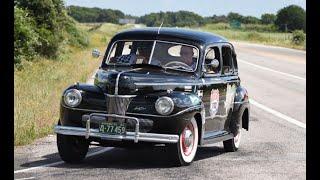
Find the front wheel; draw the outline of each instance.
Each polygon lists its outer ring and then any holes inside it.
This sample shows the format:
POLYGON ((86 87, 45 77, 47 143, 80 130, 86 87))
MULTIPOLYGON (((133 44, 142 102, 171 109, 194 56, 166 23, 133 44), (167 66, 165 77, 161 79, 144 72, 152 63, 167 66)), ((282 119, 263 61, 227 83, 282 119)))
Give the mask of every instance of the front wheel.
POLYGON ((89 144, 87 140, 82 137, 75 136, 71 136, 59 134, 57 134, 57 141, 58 151, 60 156, 62 160, 68 163, 77 163, 83 160, 85 157, 88 151, 89 144))
POLYGON ((199 140, 198 131, 198 127, 195 119, 193 117, 187 124, 179 136, 179 140, 178 143, 169 145, 170 154, 172 158, 174 165, 180 166, 189 165, 193 160, 196 154, 198 145, 198 138, 199 140))

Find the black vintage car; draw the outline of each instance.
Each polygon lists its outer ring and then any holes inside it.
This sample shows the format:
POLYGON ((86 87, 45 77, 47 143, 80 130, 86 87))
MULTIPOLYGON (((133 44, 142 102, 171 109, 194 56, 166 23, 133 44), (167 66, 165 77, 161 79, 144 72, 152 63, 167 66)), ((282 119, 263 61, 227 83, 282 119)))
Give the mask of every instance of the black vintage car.
MULTIPOLYGON (((142 28, 127 30, 116 34, 111 40, 107 48, 100 67, 95 75, 94 84, 85 84, 77 83, 69 87, 64 91, 62 96, 59 123, 54 127, 57 134, 57 144, 60 156, 66 162, 73 163, 81 161, 86 155, 90 143, 94 142, 101 146, 124 147, 163 145, 168 150, 168 154, 176 165, 188 165, 193 161, 198 147, 222 141, 226 151, 238 151, 242 128, 248 130, 250 109, 247 90, 240 85, 236 55, 233 45, 222 37, 209 33, 177 28, 142 28)), ((93 56, 100 57, 99 51, 93 50, 93 56)))

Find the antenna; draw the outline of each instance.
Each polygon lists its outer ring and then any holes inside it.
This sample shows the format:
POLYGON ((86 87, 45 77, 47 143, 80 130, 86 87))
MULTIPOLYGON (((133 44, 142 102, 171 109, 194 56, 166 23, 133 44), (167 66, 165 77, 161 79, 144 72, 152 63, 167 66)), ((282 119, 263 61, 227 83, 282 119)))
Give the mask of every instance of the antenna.
POLYGON ((160 25, 158 30, 158 34, 160 34, 160 30, 163 24, 164 20, 163 19, 161 25, 160 25))

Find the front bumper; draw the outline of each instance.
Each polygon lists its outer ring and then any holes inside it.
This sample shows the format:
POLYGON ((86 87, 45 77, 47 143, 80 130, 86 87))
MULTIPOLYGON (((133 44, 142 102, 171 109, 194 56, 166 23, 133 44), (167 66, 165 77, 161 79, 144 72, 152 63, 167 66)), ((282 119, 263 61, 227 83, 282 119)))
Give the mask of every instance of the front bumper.
POLYGON ((86 128, 67 126, 56 125, 54 129, 55 133, 60 134, 66 135, 83 136, 87 139, 90 137, 95 137, 100 138, 104 140, 112 140, 116 141, 127 140, 132 140, 136 143, 140 141, 148 142, 165 143, 177 143, 179 139, 179 135, 167 134, 145 133, 143 133, 139 132, 139 119, 134 117, 124 116, 114 114, 92 113, 89 115, 89 119, 86 122, 86 128), (135 121, 136 122, 135 127, 135 132, 128 132, 127 131, 125 135, 113 135, 102 133, 100 133, 98 129, 94 129, 90 128, 90 122, 93 116, 111 117, 115 118, 130 119, 135 121))

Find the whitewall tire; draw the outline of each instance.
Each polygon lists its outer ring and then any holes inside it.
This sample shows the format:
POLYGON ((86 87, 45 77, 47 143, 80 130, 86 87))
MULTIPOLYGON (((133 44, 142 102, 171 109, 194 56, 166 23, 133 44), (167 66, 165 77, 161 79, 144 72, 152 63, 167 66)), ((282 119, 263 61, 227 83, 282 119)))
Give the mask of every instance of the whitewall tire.
POLYGON ((196 120, 193 117, 186 125, 182 131, 179 136, 179 140, 177 144, 173 144, 169 146, 171 152, 170 152, 173 157, 174 164, 179 166, 188 165, 192 162, 196 154, 198 146, 199 137, 198 132, 198 128, 196 120))

